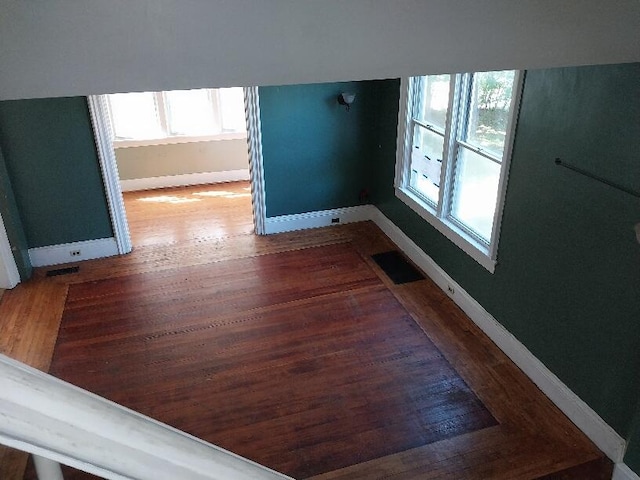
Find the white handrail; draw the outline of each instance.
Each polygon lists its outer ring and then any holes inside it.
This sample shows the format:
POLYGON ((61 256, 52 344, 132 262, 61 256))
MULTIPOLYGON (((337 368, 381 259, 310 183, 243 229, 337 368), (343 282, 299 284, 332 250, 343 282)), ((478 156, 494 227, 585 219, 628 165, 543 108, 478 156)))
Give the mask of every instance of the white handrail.
POLYGON ((173 428, 0 354, 0 443, 47 458, 108 479, 119 480, 292 480, 286 476, 173 428))

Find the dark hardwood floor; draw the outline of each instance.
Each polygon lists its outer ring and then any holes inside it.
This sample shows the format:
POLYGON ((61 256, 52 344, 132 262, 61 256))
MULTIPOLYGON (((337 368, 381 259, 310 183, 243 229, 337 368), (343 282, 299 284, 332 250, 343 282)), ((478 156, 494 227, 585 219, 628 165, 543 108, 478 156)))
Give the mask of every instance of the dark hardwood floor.
MULTIPOLYGON (((125 194, 134 247, 131 255, 82 263, 77 273, 48 279, 40 269, 34 279, 5 294, 0 303, 0 351, 153 417, 299 479, 603 479, 611 477, 611 463, 428 278, 395 285, 370 256, 397 249, 371 222, 262 237, 253 236, 247 183, 125 194)), ((1 479, 22 479, 25 456, 5 448, 0 453, 1 479)), ((94 478, 65 468, 65 479, 94 478)), ((34 478, 33 468, 28 468, 25 479, 34 478)))

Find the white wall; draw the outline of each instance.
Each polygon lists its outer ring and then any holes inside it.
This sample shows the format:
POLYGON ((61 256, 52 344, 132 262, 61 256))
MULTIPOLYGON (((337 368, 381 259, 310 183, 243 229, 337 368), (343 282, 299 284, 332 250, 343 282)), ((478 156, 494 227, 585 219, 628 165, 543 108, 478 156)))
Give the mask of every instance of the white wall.
POLYGON ((0 0, 0 99, 94 94, 138 90, 165 90, 176 88, 285 84, 397 77, 402 75, 503 68, 527 68, 640 61, 640 2, 636 0, 271 0, 83 0, 0 0))

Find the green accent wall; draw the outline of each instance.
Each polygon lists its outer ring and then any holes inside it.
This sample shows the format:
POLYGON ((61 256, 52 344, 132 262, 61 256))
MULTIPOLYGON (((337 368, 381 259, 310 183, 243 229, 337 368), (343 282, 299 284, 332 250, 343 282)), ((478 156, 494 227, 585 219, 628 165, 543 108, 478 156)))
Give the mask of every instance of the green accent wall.
POLYGON ((39 247, 109 237, 113 235, 87 104, 85 97, 19 100, 0 102, 0 144, 29 248, 39 247))
POLYGON ((636 412, 633 424, 632 422, 631 432, 628 441, 627 449, 624 461, 635 473, 640 475, 640 403, 639 401, 636 412))
POLYGON ((374 91, 369 85, 376 82, 350 82, 342 83, 263 87, 259 87, 266 198, 266 211, 268 217, 359 205, 361 190, 368 187, 370 176, 369 141, 371 102, 375 102, 374 91), (337 95, 342 92, 356 92, 356 98, 349 112, 337 102, 337 95))
MULTIPOLYGON (((395 157, 386 153, 376 157, 376 194, 373 202, 488 311, 623 437, 628 436, 638 399, 640 372, 640 246, 635 239, 634 225, 640 221, 640 200, 634 197, 554 164, 557 157, 629 188, 640 189, 640 64, 619 65, 527 71, 511 167, 495 274, 489 273, 395 197, 393 187, 395 157)), ((637 446, 627 454, 637 470, 640 459, 637 446)), ((397 114, 397 107, 384 114, 391 118, 397 114)), ((639 426, 636 422, 634 438, 640 438, 639 426)))
POLYGON ((0 211, 14 258, 17 267, 22 281, 26 280, 31 277, 32 268, 28 252, 28 247, 26 237, 24 233, 15 198, 1 149, 0 151, 0 211))

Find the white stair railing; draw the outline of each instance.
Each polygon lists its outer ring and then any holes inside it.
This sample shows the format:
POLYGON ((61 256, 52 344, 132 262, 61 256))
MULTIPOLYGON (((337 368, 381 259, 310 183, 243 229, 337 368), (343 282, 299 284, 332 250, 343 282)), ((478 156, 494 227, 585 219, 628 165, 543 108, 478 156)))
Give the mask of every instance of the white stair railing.
POLYGON ((56 461, 107 479, 120 480, 292 480, 286 476, 173 428, 0 354, 0 443, 33 454, 44 471, 49 469, 56 479, 56 461))

